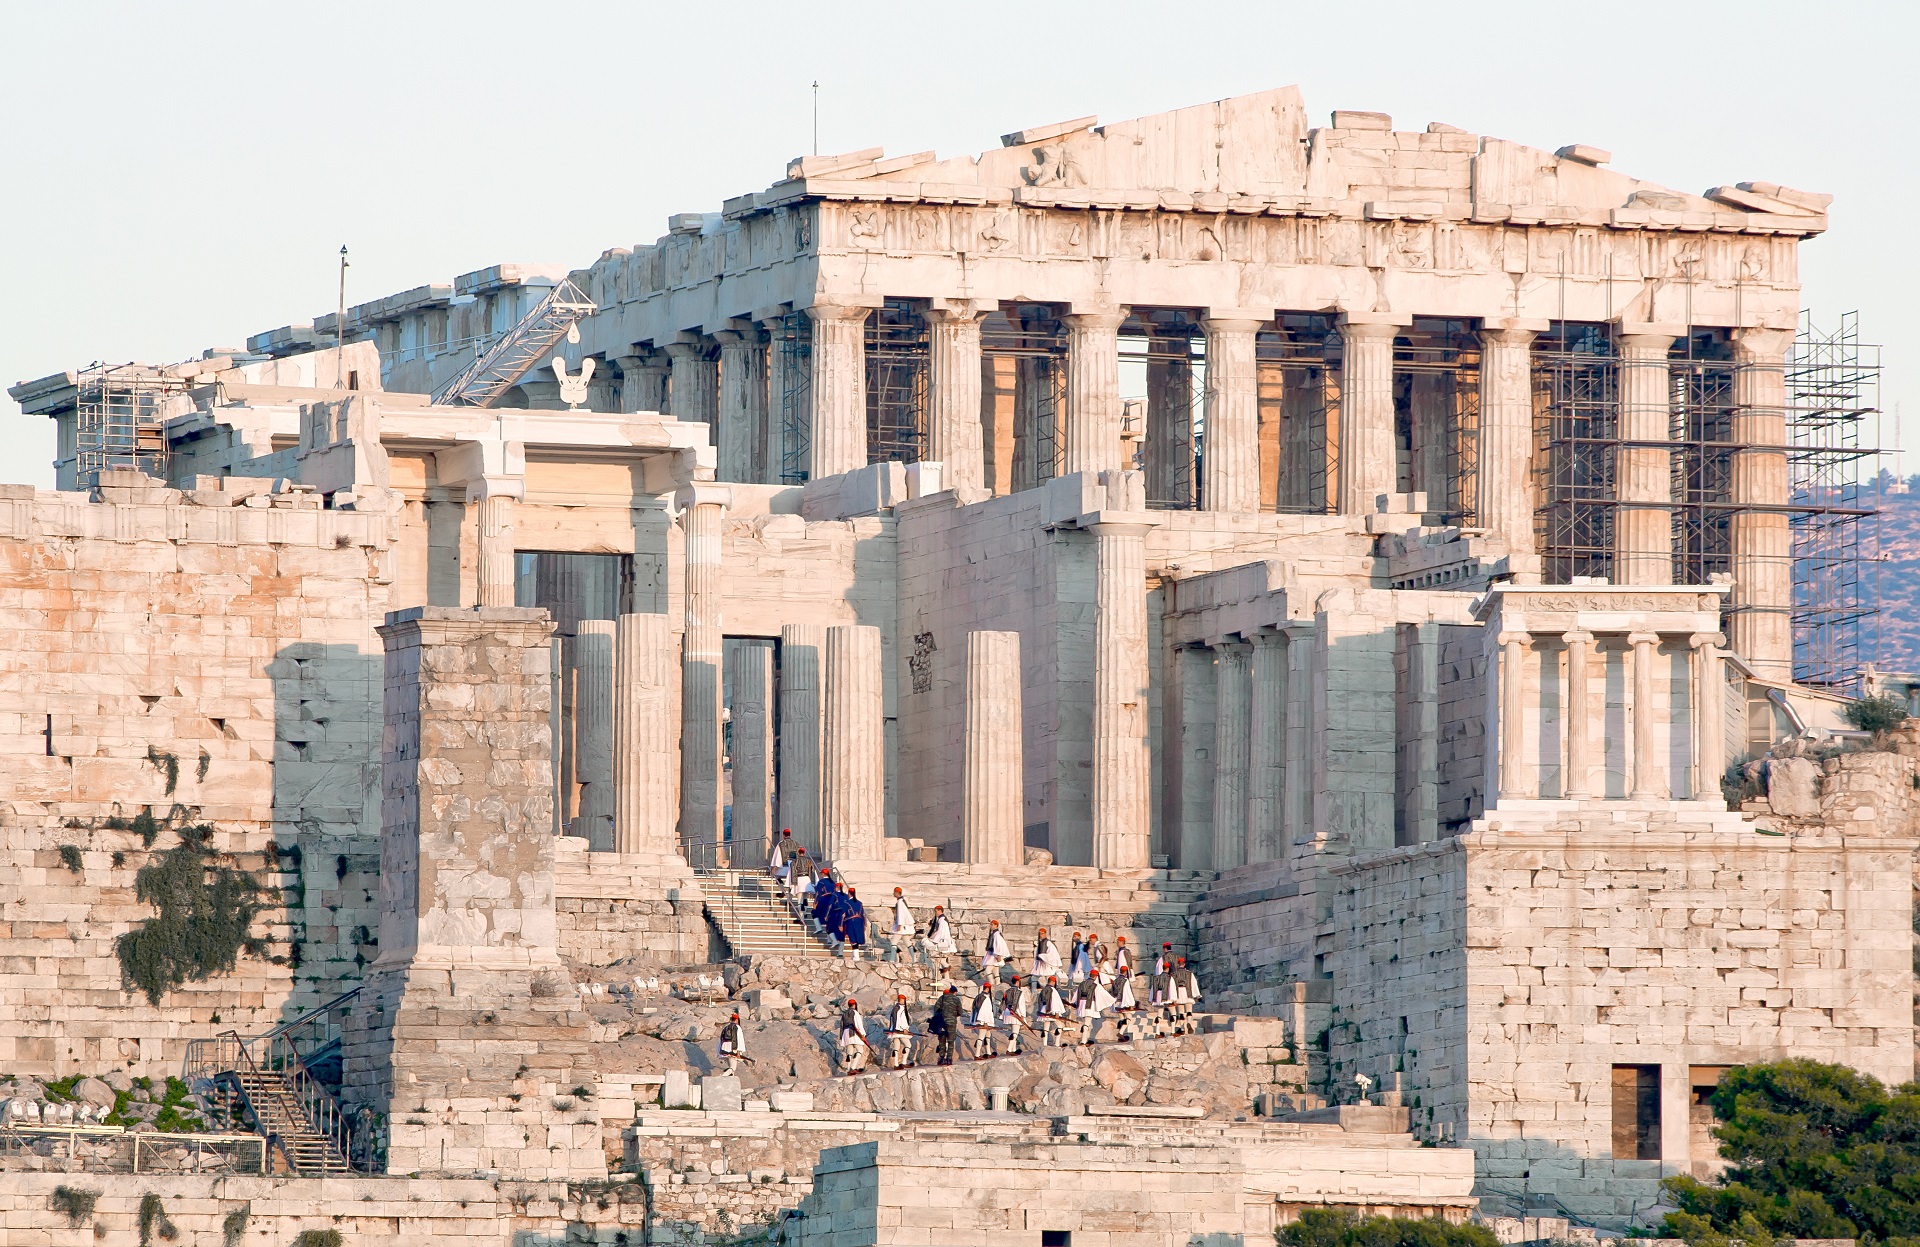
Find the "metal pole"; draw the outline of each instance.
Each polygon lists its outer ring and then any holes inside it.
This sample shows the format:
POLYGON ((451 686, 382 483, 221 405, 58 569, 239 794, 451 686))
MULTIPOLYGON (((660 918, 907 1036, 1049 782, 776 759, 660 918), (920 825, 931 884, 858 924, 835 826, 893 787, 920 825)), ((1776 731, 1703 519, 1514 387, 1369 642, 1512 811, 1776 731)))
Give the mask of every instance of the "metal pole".
POLYGON ((345 388, 344 353, 345 308, 344 291, 346 272, 348 265, 348 248, 343 244, 339 253, 340 261, 336 327, 336 381, 335 388, 345 388))
POLYGON ((817 79, 812 82, 813 106, 813 131, 812 152, 816 157, 819 153, 819 84, 817 79))

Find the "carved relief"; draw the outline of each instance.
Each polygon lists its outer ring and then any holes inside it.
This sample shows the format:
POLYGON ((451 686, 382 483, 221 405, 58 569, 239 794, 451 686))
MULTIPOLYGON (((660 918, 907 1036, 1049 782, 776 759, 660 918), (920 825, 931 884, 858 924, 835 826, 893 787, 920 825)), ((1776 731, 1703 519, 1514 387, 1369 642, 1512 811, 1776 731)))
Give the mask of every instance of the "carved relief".
POLYGON ((1051 147, 1034 147, 1031 152, 1032 164, 1021 168, 1021 177, 1028 185, 1036 187, 1082 187, 1086 185, 1086 179, 1072 150, 1064 144, 1051 147))
POLYGON ((1002 254, 1012 251, 1014 238, 1012 224, 1005 213, 987 212, 980 218, 978 237, 981 250, 989 254, 1002 254))
POLYGON ((1046 252, 1051 255, 1076 256, 1082 254, 1087 234, 1084 222, 1077 214, 1051 214, 1046 227, 1046 252))
POLYGON ((1154 221, 1142 214, 1124 212, 1119 219, 1119 254, 1128 259, 1152 260, 1156 254, 1154 221))
POLYGON ((1400 221, 1392 223, 1390 265, 1397 268, 1423 270, 1435 267, 1429 227, 1420 223, 1400 221))
POLYGON ((855 207, 847 212, 847 245, 867 249, 876 249, 882 246, 882 229, 880 212, 877 208, 863 209, 855 207))

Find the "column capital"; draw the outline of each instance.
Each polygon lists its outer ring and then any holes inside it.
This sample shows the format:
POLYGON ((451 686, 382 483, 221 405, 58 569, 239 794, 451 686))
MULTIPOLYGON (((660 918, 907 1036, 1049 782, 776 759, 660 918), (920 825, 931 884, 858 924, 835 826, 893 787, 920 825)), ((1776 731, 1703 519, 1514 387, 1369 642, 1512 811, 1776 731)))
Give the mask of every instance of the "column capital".
POLYGON ((1761 327, 1735 328, 1730 334, 1736 362, 1747 364, 1782 365, 1793 344, 1796 334, 1794 330, 1761 327))
POLYGON ((1412 323, 1412 314, 1388 312, 1362 312, 1342 311, 1338 317, 1338 324, 1341 335, 1362 339, 1390 339, 1401 329, 1410 327, 1412 323))
POLYGON ((524 501, 525 493, 525 478, 521 476, 495 475, 484 475, 468 479, 465 483, 466 502, 475 503, 491 498, 505 498, 524 501))
POLYGON ((1658 633, 1640 630, 1630 632, 1627 636, 1627 641, 1630 646, 1650 645, 1657 646, 1660 639, 1658 633))
POLYGON ((1687 333, 1688 325, 1675 322, 1650 322, 1621 319, 1613 322, 1617 334, 1622 344, 1629 342, 1644 350, 1656 349, 1664 351, 1670 348, 1673 342, 1687 333))
POLYGON ((865 320, 877 309, 879 305, 822 300, 809 305, 804 310, 814 322, 828 321, 848 322, 865 320))
POLYGON ((710 483, 697 483, 681 487, 674 495, 675 508, 682 510, 693 507, 708 506, 731 507, 733 490, 728 486, 710 483))
POLYGON ((1488 319, 1483 322, 1482 335, 1512 345, 1524 344, 1537 335, 1547 332, 1551 326, 1549 319, 1511 318, 1488 319))
POLYGON ((1210 648, 1219 653, 1243 656, 1249 653, 1254 646, 1240 634, 1225 634, 1210 644, 1210 648))
POLYGON ((1230 332, 1237 331, 1256 331, 1273 321, 1273 311, 1269 309, 1222 307, 1209 307, 1203 310, 1200 323, 1202 328, 1210 332, 1218 330, 1230 332))
POLYGON ((1076 520, 1076 526, 1095 535, 1117 537, 1142 536, 1164 522, 1160 519, 1145 513, 1101 511, 1082 515, 1076 520))
POLYGON ((1593 633, 1584 629, 1576 628, 1562 634, 1562 642, 1570 647, 1579 644, 1592 644, 1596 638, 1593 633))
POLYGON ((1724 648, 1727 639, 1723 633, 1714 632, 1712 633, 1699 633, 1691 634, 1688 639, 1689 646, 1694 649, 1717 649, 1724 648))
POLYGON ((937 298, 931 300, 927 314, 929 319, 936 322, 961 323, 975 321, 997 310, 997 300, 979 299, 937 298))
POLYGON ((1086 330, 1117 329, 1127 319, 1125 309, 1086 307, 1083 311, 1071 308, 1059 318, 1071 327, 1086 330))
POLYGON ((682 331, 674 341, 666 344, 663 348, 672 360, 706 360, 711 350, 711 343, 704 335, 691 331, 682 331))
POLYGON ((1507 631, 1499 634, 1496 638, 1496 644, 1502 648, 1514 645, 1526 645, 1531 644, 1533 637, 1531 633, 1520 631, 1507 631))

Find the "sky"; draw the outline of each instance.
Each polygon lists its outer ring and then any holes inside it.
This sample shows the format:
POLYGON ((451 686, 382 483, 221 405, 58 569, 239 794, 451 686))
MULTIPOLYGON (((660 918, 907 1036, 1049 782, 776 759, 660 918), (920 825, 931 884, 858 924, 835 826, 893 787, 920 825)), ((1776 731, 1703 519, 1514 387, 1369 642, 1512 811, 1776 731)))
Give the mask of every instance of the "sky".
MULTIPOLYGON (((1884 344, 1882 445, 1920 445, 1920 394, 1912 378, 1920 332, 1920 246, 1905 237, 1905 213, 1920 203, 1919 144, 1906 128, 1920 96, 1910 61, 1920 6, 1744 2, 1544 6, 1282 3, 761 4, 685 5, 337 0, 329 5, 108 3, 0 4, 0 45, 13 50, 0 83, 0 254, 11 281, 0 301, 0 383, 102 362, 171 362, 333 309, 339 247, 351 248, 350 305, 508 260, 586 265, 607 248, 652 242, 674 212, 717 210, 725 197, 765 188, 812 145, 811 83, 819 81, 819 150, 966 153, 996 146, 999 134, 1090 114, 1114 121, 1276 86, 1299 84, 1314 125, 1336 108, 1390 112, 1401 130, 1436 121, 1549 149, 1580 141, 1612 151, 1614 169, 1688 191, 1753 179, 1834 194, 1831 232, 1802 246, 1803 302, 1822 322, 1858 310, 1865 340, 1884 344)), ((52 485, 53 424, 0 399, 0 481, 52 485)))

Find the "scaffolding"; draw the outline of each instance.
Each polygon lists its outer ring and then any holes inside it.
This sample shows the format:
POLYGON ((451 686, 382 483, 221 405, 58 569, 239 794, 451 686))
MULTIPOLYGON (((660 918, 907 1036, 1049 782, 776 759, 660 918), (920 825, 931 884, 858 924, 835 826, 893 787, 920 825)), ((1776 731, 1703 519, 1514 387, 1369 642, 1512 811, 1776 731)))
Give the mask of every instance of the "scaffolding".
MULTIPOLYGON (((1700 585, 1733 572, 1733 526, 1741 512, 1786 511, 1792 539, 1792 628, 1796 681, 1853 691, 1877 601, 1869 552, 1877 534, 1873 477, 1879 348, 1860 344, 1856 315, 1849 312, 1833 332, 1820 331, 1805 315, 1785 370, 1787 446, 1745 445, 1736 435, 1740 390, 1764 388, 1759 378, 1742 385, 1742 371, 1768 366, 1737 363, 1728 330, 1698 329, 1675 341, 1666 361, 1622 361, 1609 323, 1556 322, 1536 341, 1533 355, 1535 531, 1547 583, 1568 583, 1577 576, 1612 580, 1621 452, 1644 447, 1668 452, 1674 583, 1700 585), (1622 437, 1621 404, 1623 369, 1662 368, 1670 426, 1663 442, 1629 442, 1622 437), (1786 451, 1790 491, 1785 505, 1734 501, 1735 468, 1743 451, 1786 451)), ((1729 603, 1727 610, 1758 609, 1729 603)))
POLYGON ((1067 343, 1065 327, 1049 307, 1025 305, 987 315, 981 322, 981 349, 984 358, 1010 358, 1015 362, 1016 374, 1012 436, 1011 493, 1034 487, 1060 475, 1064 448, 1061 429, 1065 419, 1067 376, 1067 343))
POLYGON ((1145 414, 1139 436, 1138 467, 1143 471, 1147 507, 1162 510, 1197 509, 1200 505, 1204 440, 1205 337, 1194 313, 1181 309, 1137 309, 1119 331, 1119 358, 1123 367, 1134 366, 1145 381, 1145 414))
POLYGON ((1793 350, 1785 366, 1789 411, 1789 463, 1794 597, 1792 618, 1795 680, 1857 695, 1862 661, 1877 657, 1879 523, 1878 444, 1880 348, 1860 341, 1857 311, 1843 314, 1832 329, 1821 328, 1803 311, 1793 350))
POLYGON ((927 452, 930 363, 930 340, 927 319, 916 302, 891 298, 867 320, 865 346, 868 463, 918 463, 927 452))
POLYGON ((805 484, 809 478, 812 391, 811 346, 811 320, 804 311, 795 311, 772 322, 770 350, 774 353, 780 385, 776 397, 779 434, 780 479, 783 484, 805 484))
POLYGON ((1475 321, 1457 318, 1414 317, 1411 327, 1395 337, 1393 375, 1399 491, 1427 493, 1427 513, 1438 514, 1444 523, 1472 525, 1476 514, 1474 485, 1477 475, 1481 348, 1475 321))
POLYGON ((77 377, 75 436, 76 481, 81 488, 94 487, 102 470, 133 469, 164 479, 167 474, 168 450, 163 428, 167 400, 187 390, 188 383, 141 364, 90 367, 77 377))
POLYGON ((1292 513, 1327 513, 1336 506, 1339 401, 1343 348, 1334 317, 1323 313, 1281 313, 1270 326, 1261 330, 1256 337, 1256 365, 1261 374, 1277 368, 1281 374, 1279 477, 1275 510, 1292 513))

